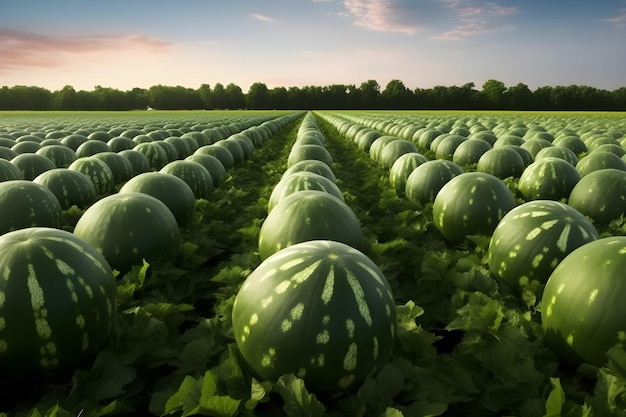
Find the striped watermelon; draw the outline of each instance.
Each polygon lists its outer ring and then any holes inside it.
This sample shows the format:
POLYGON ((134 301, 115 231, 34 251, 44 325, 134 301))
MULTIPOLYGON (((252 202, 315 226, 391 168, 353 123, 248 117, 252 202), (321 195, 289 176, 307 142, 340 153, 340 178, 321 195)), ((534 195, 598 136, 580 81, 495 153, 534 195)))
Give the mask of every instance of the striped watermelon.
POLYGON ((367 376, 380 369, 387 362, 392 349, 396 327, 395 303, 388 282, 378 267, 365 255, 353 248, 340 242, 317 240, 293 245, 276 253, 267 259, 247 277, 235 299, 232 315, 234 333, 240 352, 254 375, 263 380, 275 380, 284 374, 292 373, 304 380, 308 389, 319 395, 337 397, 356 390, 367 376))

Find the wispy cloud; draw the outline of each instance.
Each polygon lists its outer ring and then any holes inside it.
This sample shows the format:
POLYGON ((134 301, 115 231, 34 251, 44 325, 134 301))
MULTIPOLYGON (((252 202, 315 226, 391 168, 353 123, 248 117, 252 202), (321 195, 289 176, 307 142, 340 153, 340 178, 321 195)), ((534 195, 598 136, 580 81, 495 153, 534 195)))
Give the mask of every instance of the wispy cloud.
POLYGON ((407 19, 403 12, 403 8, 401 2, 388 0, 344 0, 343 4, 348 13, 354 20, 355 25, 360 26, 379 31, 396 32, 412 34, 418 32, 419 26, 407 19))
POLYGON ((138 50, 156 53, 165 52, 173 43, 141 35, 98 35, 76 36, 49 36, 7 28, 0 28, 0 70, 10 70, 29 67, 40 67, 44 68, 62 65, 66 62, 67 55, 74 55, 125 50, 138 50))
POLYGON ((618 27, 622 27, 626 26, 626 9, 620 9, 618 12, 619 14, 613 17, 604 19, 604 21, 612 24, 618 27))
POLYGON ((432 36, 433 39, 444 40, 460 40, 476 35, 504 30, 513 28, 512 26, 499 23, 498 18, 519 13, 520 9, 517 7, 506 7, 493 2, 489 2, 465 0, 444 0, 448 9, 455 15, 458 24, 452 29, 443 33, 432 36))
POLYGON ((264 15, 255 13, 251 13, 250 16, 255 19, 260 21, 269 22, 273 22, 276 20, 272 18, 264 15))

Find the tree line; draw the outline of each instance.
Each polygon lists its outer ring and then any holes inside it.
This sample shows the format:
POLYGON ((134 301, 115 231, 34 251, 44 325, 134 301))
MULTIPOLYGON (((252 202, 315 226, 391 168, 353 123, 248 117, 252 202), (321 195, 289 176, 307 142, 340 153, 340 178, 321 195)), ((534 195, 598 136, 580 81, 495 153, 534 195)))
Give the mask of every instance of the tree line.
POLYGON ((180 86, 155 85, 149 88, 135 88, 126 91, 97 85, 92 91, 77 90, 69 84, 56 92, 35 86, 0 87, 0 110, 105 110, 112 111, 145 109, 149 108, 167 110, 223 109, 280 110, 305 110, 309 109, 326 110, 536 110, 626 111, 626 86, 610 91, 582 85, 556 86, 543 86, 532 91, 523 83, 507 87, 503 82, 492 79, 485 82, 479 91, 473 82, 458 86, 436 86, 432 88, 411 90, 401 81, 396 79, 388 82, 384 88, 375 80, 368 80, 358 85, 335 84, 326 86, 284 87, 268 88, 266 84, 259 82, 252 84, 246 94, 237 84, 203 84, 197 89, 180 86))

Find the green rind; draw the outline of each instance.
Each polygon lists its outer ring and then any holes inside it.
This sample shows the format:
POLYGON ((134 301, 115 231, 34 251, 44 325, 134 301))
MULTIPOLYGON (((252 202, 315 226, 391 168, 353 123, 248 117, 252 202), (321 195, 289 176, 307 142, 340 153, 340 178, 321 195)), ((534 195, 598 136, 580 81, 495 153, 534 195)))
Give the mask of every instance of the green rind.
POLYGON ((69 373, 92 357, 106 342, 114 326, 116 311, 116 285, 112 271, 104 258, 90 245, 67 231, 45 228, 27 228, 0 236, 0 381, 26 380, 31 381, 60 373, 69 373))
POLYGON ((276 252, 289 246, 302 242, 321 239, 341 242, 349 245, 359 250, 363 249, 364 241, 359 220, 351 209, 346 204, 335 197, 323 191, 310 190, 297 192, 284 198, 274 207, 265 220, 261 227, 259 235, 259 254, 261 259, 265 259, 276 252))
POLYGON ((264 380, 276 380, 283 374, 293 373, 304 380, 309 390, 323 396, 337 397, 356 390, 367 376, 378 370, 386 363, 392 350, 396 329, 395 304, 388 282, 378 267, 362 253, 347 245, 331 241, 312 241, 294 245, 271 256, 249 275, 237 295, 232 312, 234 336, 242 355, 254 373, 264 380))
POLYGON ((435 198, 433 205, 433 223, 446 239, 452 242, 460 243, 467 237, 471 235, 479 235, 490 236, 499 222, 516 204, 512 193, 501 180, 490 174, 478 172, 468 172, 456 176, 443 186, 435 198))
POLYGON ((111 195, 100 200, 87 209, 76 224, 74 234, 90 243, 101 253, 113 268, 124 273, 134 265, 141 265, 144 259, 150 262, 162 260, 173 260, 177 254, 180 243, 180 231, 175 217, 165 204, 156 198, 142 193, 126 193, 111 195))
POLYGON ((556 201, 536 200, 515 207, 504 216, 498 224, 492 236, 488 251, 489 269, 494 276, 518 292, 533 279, 544 285, 557 265, 570 253, 577 248, 599 238, 598 232, 588 219, 579 212, 568 205, 556 201))
POLYGON ((0 234, 6 233, 14 230, 37 226, 45 227, 60 228, 63 222, 63 214, 61 205, 53 193, 42 185, 26 180, 11 180, 0 183, 0 218, 0 234))
POLYGON ((606 352, 617 343, 626 341, 626 302, 626 281, 624 273, 626 269, 626 237, 619 236, 599 239, 584 245, 570 253, 558 266, 551 275, 544 290, 541 311, 542 325, 545 332, 545 340, 565 363, 576 366, 584 362, 597 366, 604 366, 607 361, 606 352))

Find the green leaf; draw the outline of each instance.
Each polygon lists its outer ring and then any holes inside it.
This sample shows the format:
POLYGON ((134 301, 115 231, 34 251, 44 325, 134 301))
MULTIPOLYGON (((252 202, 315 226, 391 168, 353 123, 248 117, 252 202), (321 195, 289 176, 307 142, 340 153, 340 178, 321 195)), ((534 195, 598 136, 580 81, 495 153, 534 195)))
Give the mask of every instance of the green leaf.
POLYGON ((552 386, 552 389, 546 401, 546 412, 543 417, 560 417, 565 399, 565 394, 561 385, 559 378, 550 377, 550 382, 552 386))
POLYGON ((298 378, 292 374, 288 374, 280 377, 275 386, 284 403, 283 409, 288 417, 323 417, 325 410, 324 405, 312 394, 308 392, 302 379, 298 378))
POLYGON ((241 400, 236 400, 229 396, 225 396, 215 395, 205 400, 203 399, 197 414, 207 415, 217 417, 232 417, 237 414, 241 400))
POLYGON ((120 396, 126 392, 125 387, 135 380, 137 376, 135 369, 133 367, 122 364, 119 358, 113 354, 113 352, 106 350, 102 350, 97 356, 89 372, 81 371, 75 373, 73 379, 73 386, 71 396, 86 398, 96 401, 104 400, 114 398, 120 396))
POLYGON ((172 414, 179 411, 183 411, 183 415, 191 415, 198 407, 202 389, 202 384, 200 383, 194 378, 190 376, 186 376, 178 389, 167 401, 165 405, 165 414, 172 414))
POLYGON ((410 300, 402 306, 396 306, 396 312, 397 316, 398 326, 399 327, 407 331, 413 331, 417 329, 417 325, 415 319, 419 317, 424 314, 424 309, 417 305, 416 305, 414 301, 410 300))
POLYGON ((395 408, 389 407, 388 407, 383 414, 382 417, 404 417, 404 414, 399 410, 395 408))

